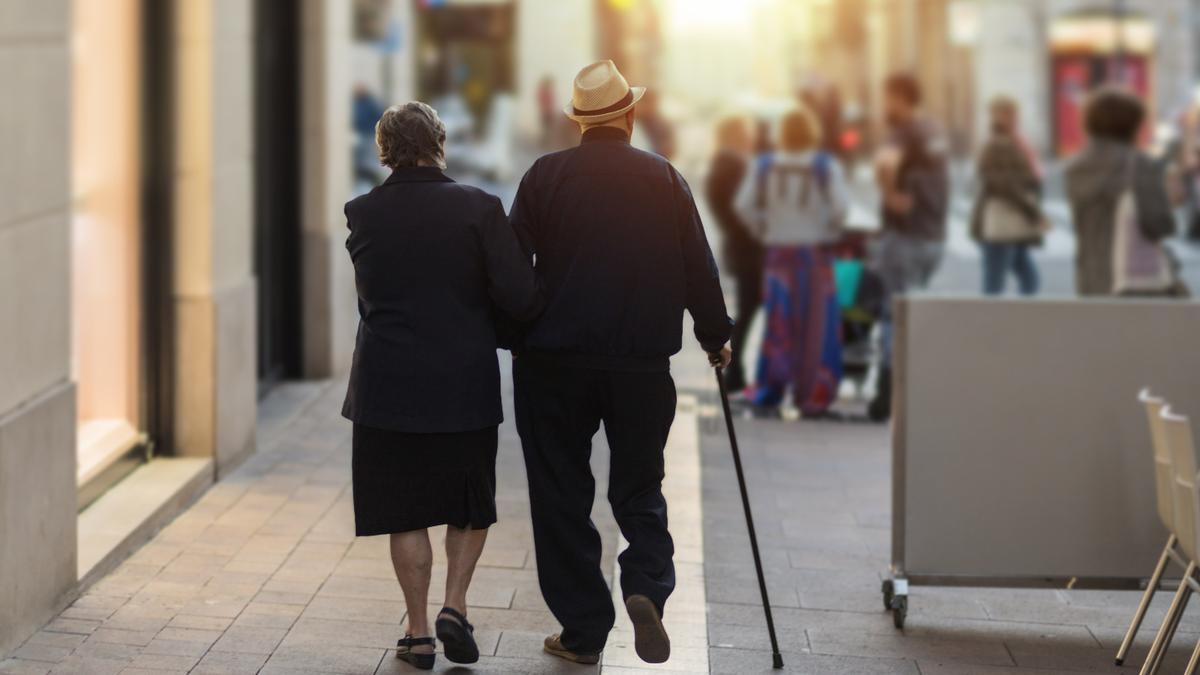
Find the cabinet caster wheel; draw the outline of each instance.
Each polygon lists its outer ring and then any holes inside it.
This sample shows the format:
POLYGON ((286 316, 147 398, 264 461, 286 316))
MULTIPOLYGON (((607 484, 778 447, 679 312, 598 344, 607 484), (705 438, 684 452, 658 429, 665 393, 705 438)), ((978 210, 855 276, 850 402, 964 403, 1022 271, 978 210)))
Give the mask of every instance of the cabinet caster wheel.
POLYGON ((889 579, 882 582, 883 605, 884 611, 890 611, 892 608, 892 602, 894 595, 894 582, 889 579))
POLYGON ((903 596, 898 596, 893 598, 891 606, 894 626, 898 629, 903 629, 905 624, 907 609, 907 597, 903 596))

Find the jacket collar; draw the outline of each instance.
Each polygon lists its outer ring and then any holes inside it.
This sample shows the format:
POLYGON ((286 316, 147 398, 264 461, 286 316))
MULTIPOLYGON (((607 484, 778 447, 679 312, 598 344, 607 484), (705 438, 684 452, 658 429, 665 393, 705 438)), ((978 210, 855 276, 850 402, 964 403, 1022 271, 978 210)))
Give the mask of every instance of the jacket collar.
POLYGON ((446 175, 441 168, 429 166, 420 166, 416 167, 401 167, 394 169, 389 177, 384 181, 384 185, 402 182, 454 182, 452 178, 446 175))
POLYGON ((616 141, 628 143, 630 139, 630 134, 623 129, 609 126, 598 126, 587 130, 582 135, 581 140, 581 144, 590 143, 600 141, 616 141))

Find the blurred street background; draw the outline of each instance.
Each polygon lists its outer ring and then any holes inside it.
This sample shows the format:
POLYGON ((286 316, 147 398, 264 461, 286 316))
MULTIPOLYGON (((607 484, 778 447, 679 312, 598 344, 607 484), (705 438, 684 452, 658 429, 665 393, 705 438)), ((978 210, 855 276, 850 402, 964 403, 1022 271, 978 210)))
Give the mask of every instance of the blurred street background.
MULTIPOLYGON (((922 90, 920 110, 949 177, 944 255, 923 294, 981 297, 984 255, 970 223, 982 190, 977 161, 993 130, 992 104, 999 96, 1018 104, 1020 137, 1039 170, 1046 229, 1031 254, 1040 276, 1039 298, 1076 298, 1078 238, 1067 173, 1090 139, 1083 115, 1090 92, 1111 85, 1132 93, 1145 108, 1136 143, 1165 175, 1177 228, 1165 241, 1187 287, 1200 287, 1200 0, 1 0, 0 10, 0 370, 0 672, 404 672, 391 655, 404 608, 379 541, 354 540, 349 498, 349 424, 337 415, 357 324, 353 275, 346 252, 343 203, 386 179, 374 142, 374 124, 388 105, 428 101, 446 124, 448 174, 499 195, 508 208, 524 171, 539 155, 577 144, 580 131, 561 113, 580 67, 606 57, 647 94, 637 109, 633 144, 668 158, 688 179, 722 269, 731 315, 739 302, 709 186, 721 122, 735 117, 753 131, 755 158, 777 147, 784 118, 801 104, 821 122, 821 148, 845 170, 851 199, 840 241, 866 275, 873 268, 884 223, 878 159, 892 138, 886 81, 904 73, 922 90)), ((891 559, 891 428, 867 413, 884 371, 878 308, 846 332, 846 373, 826 414, 806 415, 794 405, 754 406, 752 375, 736 408, 785 657, 792 672, 939 675, 1132 671, 1138 667, 1169 598, 1156 599, 1125 669, 1112 666, 1112 655, 1139 597, 1130 591, 927 589, 915 603, 902 633, 878 602, 891 559)), ((680 592, 667 611, 677 650, 665 669, 686 672, 767 672, 770 656, 711 372, 687 326, 684 349, 671 364, 682 398, 668 461, 673 530, 679 530, 680 592)), ((540 655, 540 638, 556 628, 537 592, 519 443, 509 421, 501 428, 499 518, 470 601, 485 655, 480 672, 555 672, 564 668, 540 655)), ((600 668, 635 672, 627 627, 619 627, 600 668)), ((737 359, 754 374, 766 321, 759 310, 737 359)), ((1187 617, 1165 666, 1182 669, 1200 626, 1187 617)), ((596 510, 610 571, 620 537, 601 499, 596 510)), ((606 450, 598 439, 594 463, 603 477, 606 450)))

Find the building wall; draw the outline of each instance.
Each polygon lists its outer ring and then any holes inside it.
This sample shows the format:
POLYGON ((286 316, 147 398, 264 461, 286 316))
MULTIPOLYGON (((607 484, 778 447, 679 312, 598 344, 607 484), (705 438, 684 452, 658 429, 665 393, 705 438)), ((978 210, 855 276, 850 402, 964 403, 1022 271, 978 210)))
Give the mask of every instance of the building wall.
POLYGON ((985 0, 980 3, 979 25, 988 29, 979 31, 975 52, 975 132, 977 138, 983 138, 988 128, 987 104, 996 95, 1012 96, 1022 105, 1022 126, 1031 143, 1043 151, 1048 151, 1052 142, 1051 117, 1049 106, 1049 58, 1045 31, 1042 26, 1044 10, 1029 2, 1012 2, 1008 0, 985 0))
MULTIPOLYGON (((3 0, 0 5, 0 198, 0 659, 46 621, 77 591, 76 393, 71 367, 71 70, 72 0, 3 0)), ((173 165, 169 171, 171 254, 173 275, 169 289, 174 325, 173 453, 212 459, 219 478, 254 450, 257 415, 256 286, 253 269, 255 161, 253 137, 254 3, 224 0, 174 0, 170 41, 173 165)), ((303 60, 304 255, 306 375, 328 376, 343 371, 352 354, 355 309, 353 281, 344 247, 342 206, 349 192, 349 4, 343 0, 304 0, 303 60)))
POLYGON ((1156 28, 1156 41, 1159 47, 1155 55, 1155 83, 1156 105, 1160 118, 1178 113, 1191 98, 1196 85, 1196 73, 1192 56, 1195 48, 1195 36, 1192 30, 1192 15, 1198 11, 1196 5, 1188 0, 1172 0, 1149 2, 1143 0, 1135 5, 1144 6, 1145 11, 1152 11, 1156 28))
POLYGON ((70 380, 69 271, 69 69, 69 0, 7 0, 0 4, 0 89, 6 101, 0 108, 0 278, 0 577, 0 656, 15 646, 47 619, 74 586, 76 573, 75 452, 75 390, 70 380))
MULTIPOLYGON (((1154 106, 1161 111, 1168 111, 1176 108, 1187 99, 1193 86, 1191 16, 1194 11, 1191 0, 1125 0, 1125 4, 1130 10, 1147 16, 1154 26, 1156 46, 1153 75, 1155 91, 1154 106)), ((1093 0, 1050 0, 1048 10, 1052 18, 1072 11, 1097 7, 1097 3, 1093 0)), ((1023 0, 1036 8, 1040 0, 1023 0)), ((1104 2, 1101 6, 1113 4, 1104 2)))
POLYGON ((868 45, 867 64, 870 94, 869 105, 871 127, 874 138, 883 138, 886 134, 885 122, 882 115, 884 82, 889 75, 895 72, 917 73, 919 64, 917 43, 929 35, 918 26, 917 3, 906 0, 876 0, 865 19, 867 23, 868 45))
POLYGON ((175 453, 179 455, 213 457, 219 474, 234 466, 253 449, 256 418, 256 291, 252 272, 253 212, 253 99, 251 90, 252 56, 252 3, 175 0, 176 150, 173 203, 175 208, 173 297, 176 317, 175 453))
MULTIPOLYGON (((1046 152, 1051 152, 1054 133, 1051 100, 1053 81, 1050 69, 1049 27, 1054 20, 1075 11, 1109 6, 1086 0, 977 0, 980 10, 979 39, 975 49, 976 133, 982 133, 987 124, 986 102, 996 94, 1012 95, 1022 102, 1024 108, 1023 127, 1036 146, 1046 152)), ((1153 55, 1152 85, 1153 89, 1152 113, 1159 119, 1175 114, 1190 97, 1194 86, 1194 36, 1191 28, 1195 9, 1189 0, 1127 0, 1126 7, 1147 17, 1154 26, 1156 50, 1153 55)))
POLYGON ((377 43, 354 40, 350 45, 350 71, 353 83, 365 85, 369 90, 381 97, 384 104, 390 106, 412 100, 416 94, 416 78, 415 49, 417 38, 417 28, 413 2, 409 0, 391 0, 391 19, 398 34, 396 43, 391 50, 384 51, 377 43))
POLYGON ((548 76, 553 80, 555 95, 564 105, 569 101, 572 83, 578 71, 596 58, 597 48, 595 0, 555 0, 555 2, 518 2, 515 34, 516 54, 516 121, 518 133, 528 139, 535 139, 542 130, 537 98, 538 86, 543 77, 548 76))
MULTIPOLYGON (((950 0, 874 0, 866 17, 870 36, 865 67, 871 78, 871 108, 879 110, 881 81, 890 71, 902 69, 917 73, 925 88, 927 110, 946 127, 959 150, 969 150, 987 130, 987 102, 998 93, 1013 96, 1023 105, 1023 129, 1037 147, 1049 152, 1053 138, 1049 30, 1052 21, 1074 11, 1106 9, 1112 4, 1095 0, 956 0, 970 2, 978 14, 978 34, 973 45, 955 46, 948 37, 950 0)), ((1196 10, 1190 0, 1126 0, 1126 7, 1149 18, 1155 29, 1156 50, 1153 57, 1153 112, 1159 120, 1178 112, 1193 90, 1195 41, 1192 26, 1196 10)), ((876 131, 883 131, 877 116, 876 131)))
POLYGON ((308 377, 327 377, 346 372, 352 357, 357 316, 353 272, 345 247, 345 220, 343 208, 351 190, 351 150, 350 107, 352 86, 351 73, 351 4, 342 0, 301 0, 301 62, 302 224, 302 324, 304 335, 304 374, 308 377))

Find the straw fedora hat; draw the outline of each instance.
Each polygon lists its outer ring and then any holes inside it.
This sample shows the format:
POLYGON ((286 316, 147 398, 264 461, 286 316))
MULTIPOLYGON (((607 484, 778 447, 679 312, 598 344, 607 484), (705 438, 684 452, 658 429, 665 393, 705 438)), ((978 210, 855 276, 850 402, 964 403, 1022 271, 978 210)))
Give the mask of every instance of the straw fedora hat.
POLYGON ((630 87, 611 59, 593 63, 583 68, 574 79, 572 101, 564 109, 564 113, 568 118, 581 123, 599 123, 620 117, 635 106, 647 90, 643 87, 630 87))

